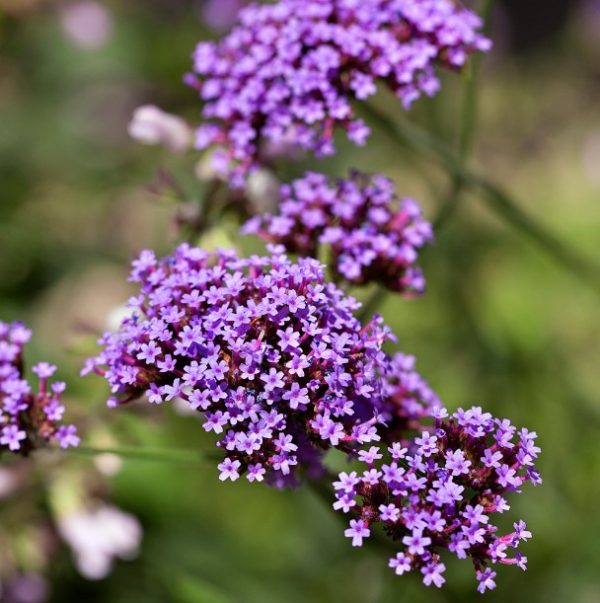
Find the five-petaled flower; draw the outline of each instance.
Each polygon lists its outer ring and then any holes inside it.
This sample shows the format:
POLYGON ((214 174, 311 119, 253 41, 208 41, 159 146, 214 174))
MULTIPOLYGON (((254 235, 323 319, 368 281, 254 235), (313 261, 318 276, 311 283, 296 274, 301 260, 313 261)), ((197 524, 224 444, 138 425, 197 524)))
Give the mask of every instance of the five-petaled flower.
POLYGON ((350 520, 350 527, 345 530, 344 535, 349 538, 352 538, 352 547, 358 547, 362 546, 364 538, 368 538, 370 535, 370 530, 367 526, 366 522, 361 519, 356 520, 350 520))

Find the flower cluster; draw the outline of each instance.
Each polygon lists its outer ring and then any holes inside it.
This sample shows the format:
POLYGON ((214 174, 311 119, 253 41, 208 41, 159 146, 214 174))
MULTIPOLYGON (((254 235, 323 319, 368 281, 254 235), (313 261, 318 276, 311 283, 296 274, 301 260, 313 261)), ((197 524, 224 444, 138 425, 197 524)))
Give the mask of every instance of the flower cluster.
POLYGON ((379 430, 383 440, 389 443, 397 441, 411 433, 417 433, 422 430, 424 421, 428 419, 442 408, 442 403, 437 395, 425 380, 416 370, 416 357, 399 352, 392 356, 387 358, 381 369, 382 383, 382 393, 381 400, 374 401, 383 425, 379 430))
POLYGON ((376 282, 394 291, 410 295, 423 293, 425 284, 423 273, 415 265, 420 249, 433 239, 432 226, 423 218, 420 206, 411 199, 397 199, 392 181, 380 175, 367 175, 354 171, 348 179, 342 179, 331 185, 325 175, 310 172, 300 179, 281 187, 280 215, 257 216, 246 223, 243 232, 257 234, 266 240, 284 245, 290 252, 316 257, 321 243, 330 245, 333 256, 331 266, 336 274, 354 284, 376 282))
POLYGON ((375 94, 380 81, 390 88, 408 108, 421 94, 434 95, 440 86, 434 70, 438 65, 459 70, 472 52, 489 50, 491 43, 478 32, 482 22, 478 16, 451 0, 282 0, 268 5, 251 4, 240 12, 238 23, 231 33, 218 43, 204 42, 197 47, 194 57, 194 74, 186 78, 189 84, 196 87, 205 103, 202 116, 208 121, 198 131, 197 146, 202 149, 216 144, 222 151, 214 159, 223 172, 231 171, 232 183, 240 185, 249 170, 260 163, 261 146, 264 142, 277 145, 292 138, 298 146, 321 156, 334 154, 334 129, 341 126, 354 143, 363 144, 370 133, 366 124, 355 116, 351 103, 355 100, 362 101, 375 94))
POLYGON ((23 347, 30 339, 32 332, 21 323, 8 323, 0 322, 0 453, 5 450, 25 454, 54 438, 63 448, 79 445, 79 438, 73 425, 60 425, 65 409, 59 400, 65 388, 65 384, 61 382, 50 383, 49 380, 56 371, 56 367, 45 362, 35 365, 32 370, 38 378, 39 383, 36 391, 23 376, 23 347))
POLYGON ((364 328, 352 313, 360 304, 323 279, 323 267, 315 259, 302 259, 293 264, 283 253, 283 248, 270 247, 273 256, 239 259, 233 251, 219 251, 213 254, 184 244, 170 257, 159 261, 151 251, 145 251, 133 264, 131 280, 141 283, 141 294, 130 301, 132 313, 115 333, 107 333, 100 341, 104 349, 88 363, 83 372, 96 371, 106 378, 112 389, 111 406, 145 395, 153 405, 179 398, 204 415, 204 429, 221 435, 218 445, 227 455, 219 466, 221 479, 237 479, 244 471, 250 481, 262 481, 265 476, 283 484, 297 464, 309 469, 318 466, 320 453, 330 447, 350 451, 363 444, 378 439, 376 427, 379 417, 369 400, 381 396, 381 383, 377 368, 386 360, 381 345, 392 336, 377 316, 364 328))
POLYGON ((398 576, 413 570, 421 571, 425 585, 442 586, 445 567, 441 560, 440 551, 446 548, 460 559, 471 558, 475 568, 480 592, 493 588, 495 573, 489 565, 494 563, 513 564, 525 569, 527 560, 519 551, 510 557, 509 552, 531 536, 523 521, 516 522, 511 533, 499 536, 498 529, 491 521, 492 515, 509 509, 505 494, 519 490, 526 481, 538 484, 541 480, 533 465, 540 449, 535 445, 536 434, 525 429, 518 431, 506 420, 497 420, 477 407, 468 410, 460 410, 449 417, 443 408, 436 411, 435 430, 423 432, 404 446, 398 441, 388 448, 385 457, 380 448, 374 446, 360 452, 358 458, 367 468, 361 472, 341 473, 334 485, 337 499, 333 508, 357 514, 344 534, 351 539, 353 546, 361 546, 364 538, 369 537, 374 524, 380 524, 387 535, 403 547, 388 563, 398 576))

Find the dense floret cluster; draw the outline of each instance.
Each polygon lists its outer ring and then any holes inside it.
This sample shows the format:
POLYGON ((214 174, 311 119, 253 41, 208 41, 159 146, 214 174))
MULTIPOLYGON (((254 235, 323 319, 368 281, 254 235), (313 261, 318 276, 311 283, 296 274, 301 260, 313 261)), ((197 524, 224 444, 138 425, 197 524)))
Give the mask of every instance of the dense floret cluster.
POLYGON ((283 253, 283 248, 271 248, 272 256, 241 259, 232 251, 207 252, 184 244, 170 257, 160 260, 147 250, 133 264, 131 280, 141 283, 141 295, 131 300, 132 313, 115 333, 108 333, 100 340, 104 350, 87 364, 85 371, 93 370, 105 376, 113 390, 112 406, 144 395, 154 405, 180 397, 205 416, 204 429, 221 435, 218 444, 226 453, 220 467, 222 479, 235 479, 245 472, 248 479, 261 481, 265 476, 284 481, 296 465, 313 468, 323 450, 332 447, 350 451, 364 443, 378 440, 376 426, 380 418, 369 401, 382 395, 378 367, 386 360, 381 345, 392 336, 377 316, 364 328, 352 313, 360 305, 324 279, 323 268, 315 259, 302 259, 293 264, 283 253))
POLYGON ((392 443, 422 430, 424 422, 428 420, 442 408, 442 403, 437 395, 426 381, 416 370, 416 360, 414 356, 398 352, 386 359, 381 372, 382 380, 382 394, 381 399, 374 402, 382 422, 382 426, 379 430, 383 440, 388 443, 392 443))
POLYGON ((334 485, 337 499, 333 508, 355 515, 345 533, 352 541, 353 546, 361 546, 376 525, 380 525, 386 534, 402 548, 388 563, 398 576, 413 570, 422 572, 424 584, 441 587, 445 580, 443 576, 445 568, 439 555, 446 548, 460 559, 471 558, 475 568, 480 592, 493 588, 495 573, 489 565, 498 563, 513 564, 525 569, 527 560, 518 550, 512 557, 509 552, 531 536, 523 521, 515 523, 513 532, 499 536, 498 529, 492 522, 493 515, 509 509, 505 494, 518 491, 526 481, 537 485, 541 480, 533 465, 540 449, 535 445, 536 434, 525 429, 518 431, 506 420, 498 420, 476 407, 469 410, 460 410, 449 417, 444 409, 436 410, 435 429, 422 431, 414 440, 396 442, 384 452, 375 445, 358 453, 360 462, 366 466, 364 470, 341 473, 334 485))
POLYGON ((194 74, 186 78, 189 84, 197 88, 204 103, 203 116, 207 122, 198 129, 197 148, 217 146, 222 149, 215 157, 215 169, 230 175, 233 184, 240 186, 248 172, 260 164, 261 146, 266 143, 277 146, 292 139, 300 147, 321 156, 334 154, 334 130, 341 127, 355 144, 364 144, 369 134, 368 126, 353 112, 352 101, 363 101, 376 93, 378 82, 393 90, 406 108, 423 94, 434 95, 440 86, 434 70, 438 66, 459 70, 472 52, 489 50, 491 42, 479 33, 481 19, 452 0, 281 0, 274 4, 261 5, 253 3, 240 12, 237 27, 219 43, 205 42, 198 45, 194 57, 194 74))
POLYGON ((350 177, 330 184, 326 176, 316 173, 308 173, 302 178, 281 187, 280 211, 278 215, 257 216, 246 223, 242 232, 257 234, 267 241, 284 245, 288 251, 306 256, 318 257, 320 245, 329 245, 332 253, 331 267, 336 275, 356 285, 374 282, 405 295, 421 294, 424 290, 425 280, 420 269, 415 266, 420 249, 433 239, 432 225, 423 218, 420 206, 411 199, 398 199, 392 181, 382 175, 368 175, 355 171, 350 177))
POLYGON ((56 441, 64 448, 78 445, 79 441, 74 425, 60 425, 65 409, 60 400, 65 387, 63 382, 50 383, 50 378, 55 374, 56 367, 45 362, 40 362, 31 369, 38 379, 38 384, 36 390, 23 376, 23 348, 31 337, 31 331, 20 322, 10 323, 0 322, 0 454, 7 450, 24 455, 52 440, 56 441))

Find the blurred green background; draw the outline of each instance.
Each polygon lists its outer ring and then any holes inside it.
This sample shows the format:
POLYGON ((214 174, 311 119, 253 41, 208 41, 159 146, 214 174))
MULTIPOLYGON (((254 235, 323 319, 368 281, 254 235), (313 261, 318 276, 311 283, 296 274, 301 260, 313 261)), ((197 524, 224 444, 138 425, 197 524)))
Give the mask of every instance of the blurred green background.
MULTIPOLYGON (((71 3, 0 0, 0 319, 24 319, 36 330, 29 360, 47 359, 60 364, 61 376, 69 381, 70 412, 91 442, 211 450, 212 443, 196 419, 140 405, 109 413, 104 406, 106 392, 100 379, 76 377, 85 355, 94 350, 94 335, 107 327, 107 316, 128 298, 127 265, 134 254, 148 245, 164 255, 177 243, 173 204, 148 190, 159 165, 182 175, 190 200, 202 194, 202 185, 191 178, 195 157, 178 158, 131 142, 125 129, 135 107, 150 102, 197 123, 200 109, 195 94, 181 83, 197 40, 216 35, 203 23, 201 3, 183 0, 104 2, 106 26, 89 45, 64 24, 71 3)), ((600 386, 600 325, 598 289, 558 264, 523 233, 515 231, 477 195, 467 190, 422 261, 429 285, 424 299, 409 301, 387 297, 382 311, 400 339, 399 348, 418 357, 418 367, 449 407, 476 404, 538 432, 543 452, 540 467, 545 484, 515 497, 511 515, 525 518, 535 537, 523 550, 529 558, 529 572, 500 567, 497 590, 485 595, 487 601, 600 603, 600 386)), ((140 518, 145 537, 139 559, 117 563, 109 579, 90 583, 77 576, 66 549, 50 563, 53 602, 174 603, 358 603, 474 601, 480 599, 469 564, 448 559, 448 581, 442 592, 421 587, 418 577, 395 578, 380 550, 351 550, 338 519, 311 491, 282 492, 244 483, 221 485, 212 461, 191 466, 128 460, 111 485, 113 500, 140 518)), ((473 166, 509 191, 532 218, 590 260, 600 260, 600 3, 531 2, 540 9, 532 16, 530 3, 506 2, 495 7, 492 31, 497 48, 482 62, 473 166)), ((309 166, 342 175, 351 166, 382 171, 395 179, 402 194, 416 196, 433 219, 447 197, 451 182, 433 161, 395 144, 377 126, 365 150, 345 146, 334 160, 287 165, 287 176, 309 166)), ((408 118, 456 147, 468 76, 449 75, 438 98, 420 102, 408 118)), ((236 226, 225 222, 214 237, 234 239, 236 226)), ((401 110, 384 97, 379 103, 392 116, 401 110)), ((92 460, 76 456, 66 462, 86 468, 92 460)), ((242 243, 247 249, 260 247, 252 241, 242 243)))

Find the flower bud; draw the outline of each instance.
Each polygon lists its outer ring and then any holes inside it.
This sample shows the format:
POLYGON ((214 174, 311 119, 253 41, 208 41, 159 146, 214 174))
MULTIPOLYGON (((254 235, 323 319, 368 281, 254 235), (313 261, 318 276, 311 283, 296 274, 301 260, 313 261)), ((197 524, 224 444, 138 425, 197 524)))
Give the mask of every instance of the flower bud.
POLYGON ((176 153, 182 153, 191 148, 192 140, 192 133, 185 121, 178 117, 168 113, 153 105, 146 105, 137 108, 128 127, 128 131, 131 137, 143 144, 152 145, 161 145, 176 153))

